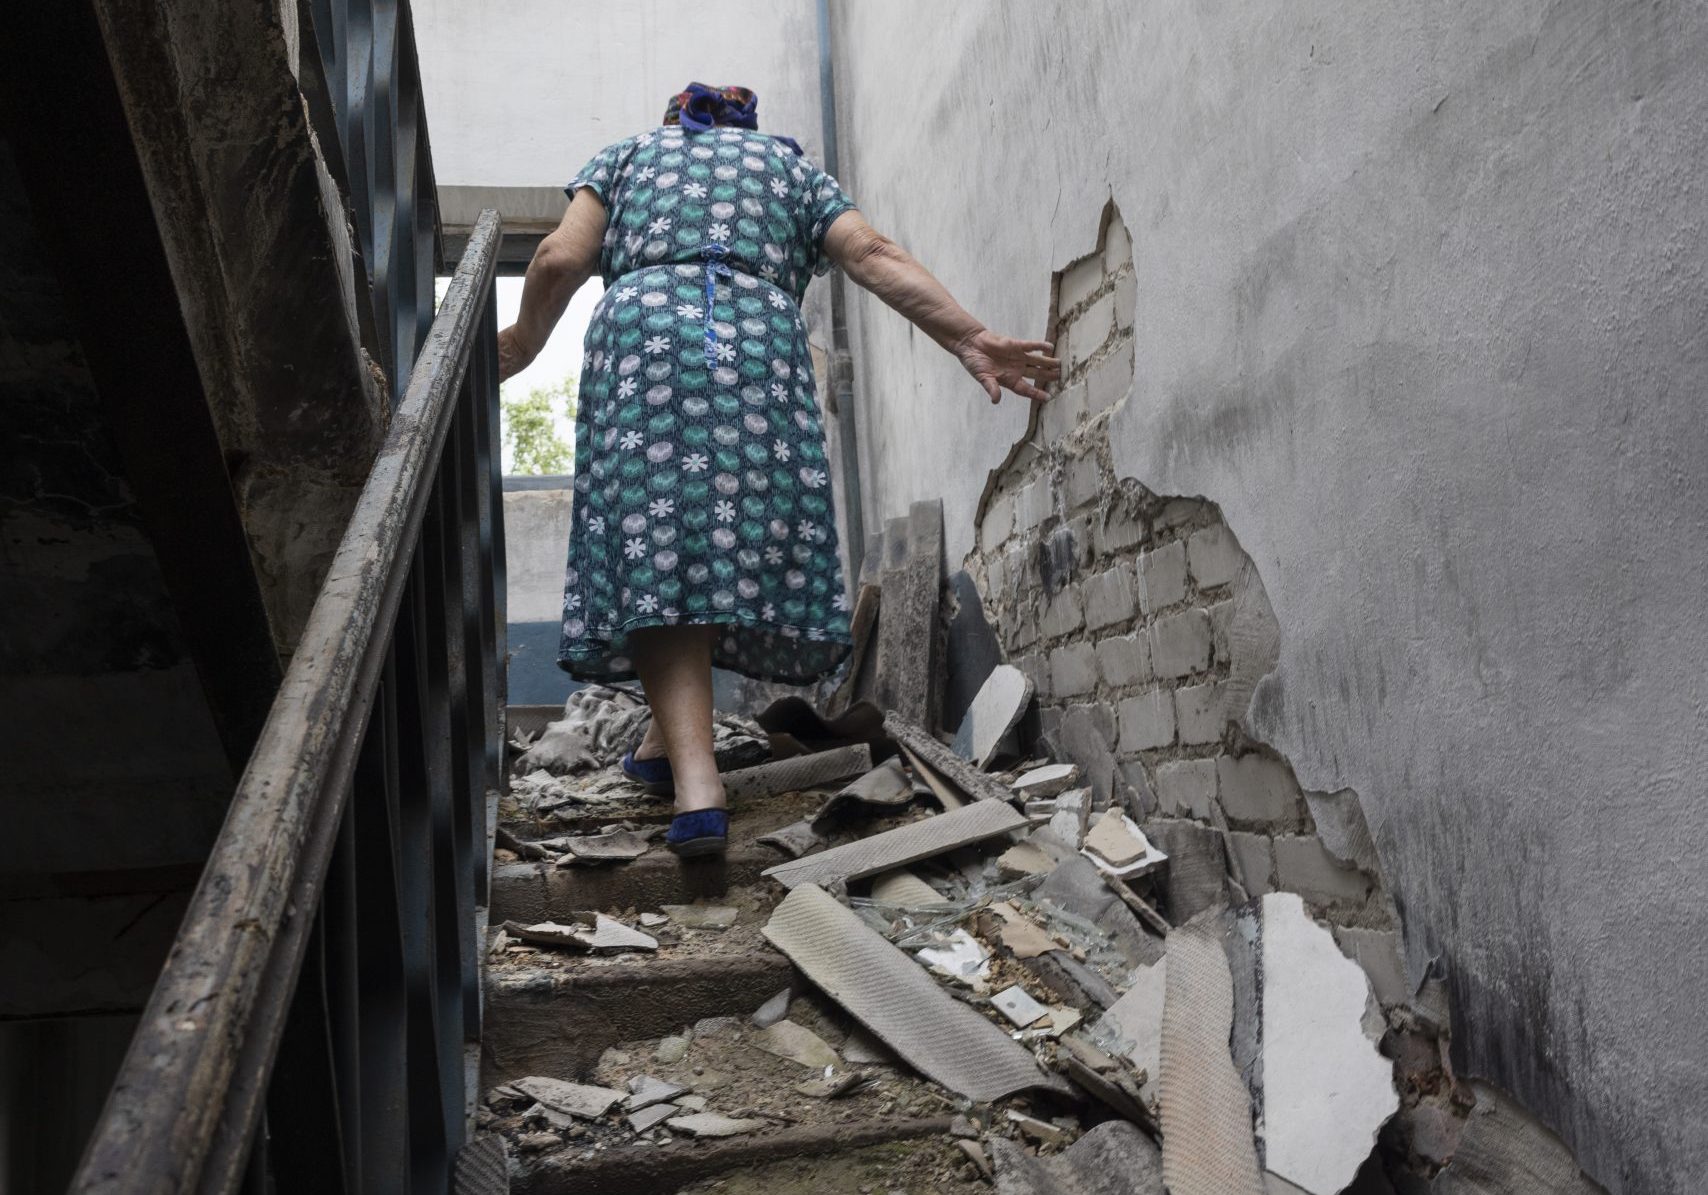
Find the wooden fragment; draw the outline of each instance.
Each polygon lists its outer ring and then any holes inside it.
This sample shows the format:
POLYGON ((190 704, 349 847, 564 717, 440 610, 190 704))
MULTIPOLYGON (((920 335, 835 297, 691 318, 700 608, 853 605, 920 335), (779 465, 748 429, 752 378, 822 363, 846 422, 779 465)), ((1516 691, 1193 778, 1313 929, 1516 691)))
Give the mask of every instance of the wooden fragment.
POLYGON ((913 759, 919 760, 969 798, 1010 801, 1013 797, 1012 791, 993 777, 976 769, 957 756, 920 726, 897 711, 886 712, 883 726, 886 734, 913 759))

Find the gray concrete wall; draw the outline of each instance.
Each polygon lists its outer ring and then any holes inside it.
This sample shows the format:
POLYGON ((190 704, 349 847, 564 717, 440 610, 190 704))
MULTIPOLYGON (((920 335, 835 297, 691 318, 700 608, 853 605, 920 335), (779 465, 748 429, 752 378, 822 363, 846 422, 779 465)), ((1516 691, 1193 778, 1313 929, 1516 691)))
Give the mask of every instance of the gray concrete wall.
MULTIPOLYGON (((1132 375, 1105 414, 1110 473, 1157 494, 1208 498, 1253 564, 1280 630, 1277 657, 1242 718, 1247 733, 1291 762, 1305 791, 1357 792, 1402 922, 1412 981, 1437 956, 1448 969, 1461 1069, 1503 1085, 1568 1139, 1591 1174, 1615 1193, 1698 1191, 1708 1179, 1708 1139, 1700 1130, 1708 1049, 1694 1021, 1708 983, 1704 700, 1708 563, 1708 434, 1700 414, 1708 361, 1701 190, 1708 143, 1708 13, 1700 4, 1574 1, 1431 5, 1009 3, 974 7, 864 0, 834 4, 844 181, 872 220, 908 245, 990 324, 1021 335, 1045 332, 1052 274, 1096 247, 1103 208, 1113 199, 1133 237, 1132 375)), ((867 525, 940 493, 952 563, 974 549, 987 479, 1028 427, 1023 403, 991 409, 952 361, 869 299, 852 305, 867 525)), ((1069 522, 1055 487, 1042 526, 1069 522)))
POLYGON ((572 490, 561 484, 549 489, 553 478, 516 478, 507 482, 503 505, 507 579, 508 699, 514 705, 561 704, 577 684, 555 664, 562 621, 563 580, 570 526, 572 490))
POLYGON ((816 158, 822 145, 814 0, 738 0, 703 9, 662 0, 626 0, 618 5, 591 0, 513 0, 501 5, 419 0, 413 8, 438 181, 442 185, 561 187, 598 149, 660 123, 667 99, 691 81, 748 86, 758 93, 761 129, 793 136, 816 158))

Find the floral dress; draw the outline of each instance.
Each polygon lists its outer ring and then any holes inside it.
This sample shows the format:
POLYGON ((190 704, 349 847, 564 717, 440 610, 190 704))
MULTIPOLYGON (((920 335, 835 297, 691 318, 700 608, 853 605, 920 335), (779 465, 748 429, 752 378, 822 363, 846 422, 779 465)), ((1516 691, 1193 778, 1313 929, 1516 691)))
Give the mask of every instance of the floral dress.
POLYGON ((599 263, 606 288, 588 329, 575 435, 574 494, 559 665, 579 679, 610 682, 634 677, 626 639, 637 627, 716 623, 714 664, 758 679, 806 683, 835 669, 849 652, 849 605, 840 564, 828 464, 800 300, 812 276, 829 268, 821 243, 832 221, 853 206, 836 182, 778 137, 722 126, 698 133, 667 125, 605 148, 566 189, 592 188, 610 217, 599 263))

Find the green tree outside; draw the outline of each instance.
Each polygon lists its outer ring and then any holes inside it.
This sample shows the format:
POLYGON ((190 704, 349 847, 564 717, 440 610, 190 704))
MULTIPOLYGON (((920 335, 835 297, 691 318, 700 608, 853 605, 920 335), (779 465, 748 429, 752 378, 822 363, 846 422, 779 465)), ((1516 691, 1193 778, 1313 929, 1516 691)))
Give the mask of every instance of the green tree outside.
POLYGON ((501 393, 500 402, 503 441, 508 455, 507 472, 516 475, 559 475, 569 473, 573 467, 573 446, 558 432, 561 425, 573 425, 577 408, 578 379, 571 374, 553 387, 531 389, 524 398, 501 393))

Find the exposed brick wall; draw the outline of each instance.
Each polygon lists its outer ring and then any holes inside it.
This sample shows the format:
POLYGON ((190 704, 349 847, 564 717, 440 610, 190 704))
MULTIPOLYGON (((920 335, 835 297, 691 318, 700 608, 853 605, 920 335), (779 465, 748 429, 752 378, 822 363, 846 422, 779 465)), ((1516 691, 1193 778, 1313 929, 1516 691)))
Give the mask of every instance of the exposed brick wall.
POLYGON ((1141 818, 1197 823, 1220 834, 1232 879, 1251 896, 1277 890, 1296 892, 1334 924, 1381 931, 1396 929, 1390 903, 1368 854, 1355 865, 1329 852, 1288 762, 1244 734, 1240 725, 1253 683, 1271 668, 1278 631, 1255 569, 1212 501, 1156 495, 1119 471, 1106 436, 1109 412, 1128 399, 1134 380, 1134 268, 1130 238, 1111 206, 1096 251, 1070 265, 1057 279, 1052 328, 1066 370, 1056 398, 1035 413, 1027 434, 992 475, 980 505, 976 548, 966 561, 1005 652, 1036 684, 1043 731, 1057 749, 1089 770, 1099 803, 1120 802, 1141 818))

